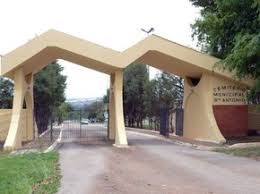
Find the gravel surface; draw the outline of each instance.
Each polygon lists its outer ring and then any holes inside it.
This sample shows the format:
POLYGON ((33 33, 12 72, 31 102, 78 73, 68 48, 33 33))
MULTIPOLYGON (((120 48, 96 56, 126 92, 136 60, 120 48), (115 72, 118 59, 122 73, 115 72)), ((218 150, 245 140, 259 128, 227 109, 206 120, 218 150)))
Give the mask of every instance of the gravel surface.
POLYGON ((43 151, 53 144, 59 136, 60 132, 60 126, 53 128, 53 138, 51 141, 51 135, 50 131, 48 131, 41 136, 37 139, 28 143, 26 143, 18 150, 36 149, 40 151, 43 151))
MULTIPOLYGON (((76 142, 64 143, 60 149, 62 177, 60 193, 64 194, 69 193, 74 194, 88 193, 93 194, 106 194, 110 193, 117 194, 141 194, 146 193, 157 194, 188 194, 195 193, 246 194, 260 194, 260 162, 245 158, 235 157, 219 153, 199 150, 189 147, 182 146, 148 135, 138 133, 128 132, 128 138, 130 147, 125 149, 119 149, 111 146, 108 142, 100 144, 91 144, 91 138, 88 143, 80 142, 76 142)), ((96 129, 98 134, 106 134, 99 131, 105 128, 97 126, 90 126, 92 133, 96 129)))

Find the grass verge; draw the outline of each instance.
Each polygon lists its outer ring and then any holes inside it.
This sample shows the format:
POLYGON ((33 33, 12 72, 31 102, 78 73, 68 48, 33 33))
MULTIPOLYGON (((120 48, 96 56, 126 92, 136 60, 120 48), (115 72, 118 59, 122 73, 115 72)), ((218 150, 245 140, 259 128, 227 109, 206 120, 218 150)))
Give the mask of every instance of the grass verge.
POLYGON ((0 194, 31 194, 46 193, 51 194, 57 192, 60 182, 60 172, 58 164, 58 159, 59 157, 57 152, 51 152, 47 153, 32 153, 20 155, 0 155, 0 194))
POLYGON ((217 148, 212 151, 220 152, 233 155, 235 156, 239 156, 251 158, 255 159, 260 160, 260 146, 253 146, 255 147, 239 148, 217 148))

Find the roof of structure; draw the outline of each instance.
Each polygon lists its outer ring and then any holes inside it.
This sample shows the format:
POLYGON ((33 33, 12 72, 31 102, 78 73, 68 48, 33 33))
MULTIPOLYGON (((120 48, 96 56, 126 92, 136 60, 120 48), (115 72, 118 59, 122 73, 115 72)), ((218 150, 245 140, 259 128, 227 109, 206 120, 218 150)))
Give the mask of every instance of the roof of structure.
POLYGON ((119 52, 99 45, 67 34, 56 30, 50 30, 1 57, 0 71, 0 75, 7 76, 12 78, 14 70, 19 67, 23 66, 25 74, 34 73, 38 72, 39 70, 56 59, 62 59, 105 73, 110 74, 119 69, 125 68, 132 63, 137 63, 148 64, 157 68, 173 73, 182 77, 186 76, 193 77, 200 77, 203 72, 212 72, 230 79, 234 79, 233 74, 229 72, 224 71, 214 68, 219 59, 173 42, 156 35, 151 35, 129 48, 122 52, 119 52))

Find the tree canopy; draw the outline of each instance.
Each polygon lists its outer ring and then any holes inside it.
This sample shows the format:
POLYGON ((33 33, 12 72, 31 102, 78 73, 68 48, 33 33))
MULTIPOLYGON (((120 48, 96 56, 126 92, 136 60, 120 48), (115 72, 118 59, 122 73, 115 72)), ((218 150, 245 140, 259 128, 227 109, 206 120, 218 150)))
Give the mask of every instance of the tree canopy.
POLYGON ((253 89, 253 96, 260 92, 260 0, 190 0, 194 6, 200 7, 201 17, 195 21, 196 22, 192 25, 193 33, 193 37, 197 37, 199 45, 200 45, 202 50, 214 56, 221 58, 223 60, 218 64, 223 68, 235 72, 238 78, 252 78, 256 80, 256 83, 253 89))
POLYGON ((49 120, 51 116, 55 111, 56 113, 58 108, 65 100, 66 77, 60 73, 63 71, 63 68, 56 60, 49 65, 39 72, 34 76, 34 96, 35 116, 37 125, 39 132, 46 130, 48 123, 49 120))
MULTIPOLYGON (((57 117, 60 119, 60 115, 65 113, 61 113, 61 111, 65 110, 65 104, 63 104, 65 100, 66 76, 62 75, 63 68, 56 60, 35 75, 34 76, 34 107, 35 117, 38 129, 40 133, 47 129, 48 121, 50 120, 52 113, 57 113, 57 117)), ((12 108, 13 92, 13 82, 6 78, 0 77, 0 108, 12 108)))
POLYGON ((133 64, 129 66, 124 70, 124 85, 123 89, 124 103, 124 112, 126 116, 128 119, 128 123, 131 127, 136 121, 138 127, 142 127, 142 121, 145 117, 145 106, 144 102, 145 96, 145 88, 149 80, 149 76, 147 66, 145 65, 137 64, 133 64))
MULTIPOLYGON (((103 122, 105 120, 104 116, 105 106, 104 99, 102 100, 95 100, 97 101, 90 103, 92 104, 88 104, 83 107, 83 113, 86 113, 87 114, 87 118, 91 120, 91 119, 95 119, 98 122, 103 122)), ((105 97, 103 98, 108 98, 108 95, 107 97, 103 96, 105 97)))
POLYGON ((12 83, 9 79, 1 77, 0 78, 0 98, 1 96, 0 101, 0 108, 4 109, 8 109, 12 108, 13 89, 13 81, 12 83))
POLYGON ((126 68, 124 72, 124 87, 123 91, 124 101, 124 112, 126 124, 131 127, 139 127, 143 128, 143 121, 148 119, 149 121, 150 129, 153 122, 155 128, 158 128, 159 124, 160 114, 160 109, 162 105, 169 110, 175 108, 175 103, 178 101, 182 101, 183 95, 183 80, 176 76, 165 72, 157 74, 155 78, 149 81, 149 73, 146 65, 140 64, 132 64, 126 68))

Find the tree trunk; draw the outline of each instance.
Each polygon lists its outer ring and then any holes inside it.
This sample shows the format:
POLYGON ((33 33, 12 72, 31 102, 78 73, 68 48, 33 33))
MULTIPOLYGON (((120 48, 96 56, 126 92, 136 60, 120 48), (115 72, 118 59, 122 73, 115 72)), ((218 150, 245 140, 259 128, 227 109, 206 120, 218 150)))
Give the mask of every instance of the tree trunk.
POLYGON ((173 129, 172 118, 173 120, 173 113, 171 111, 170 116, 170 132, 173 133, 174 132, 173 129))
POLYGON ((50 117, 50 111, 48 106, 46 105, 42 105, 41 107, 37 107, 35 110, 35 118, 39 134, 47 130, 48 128, 49 121, 50 117))

